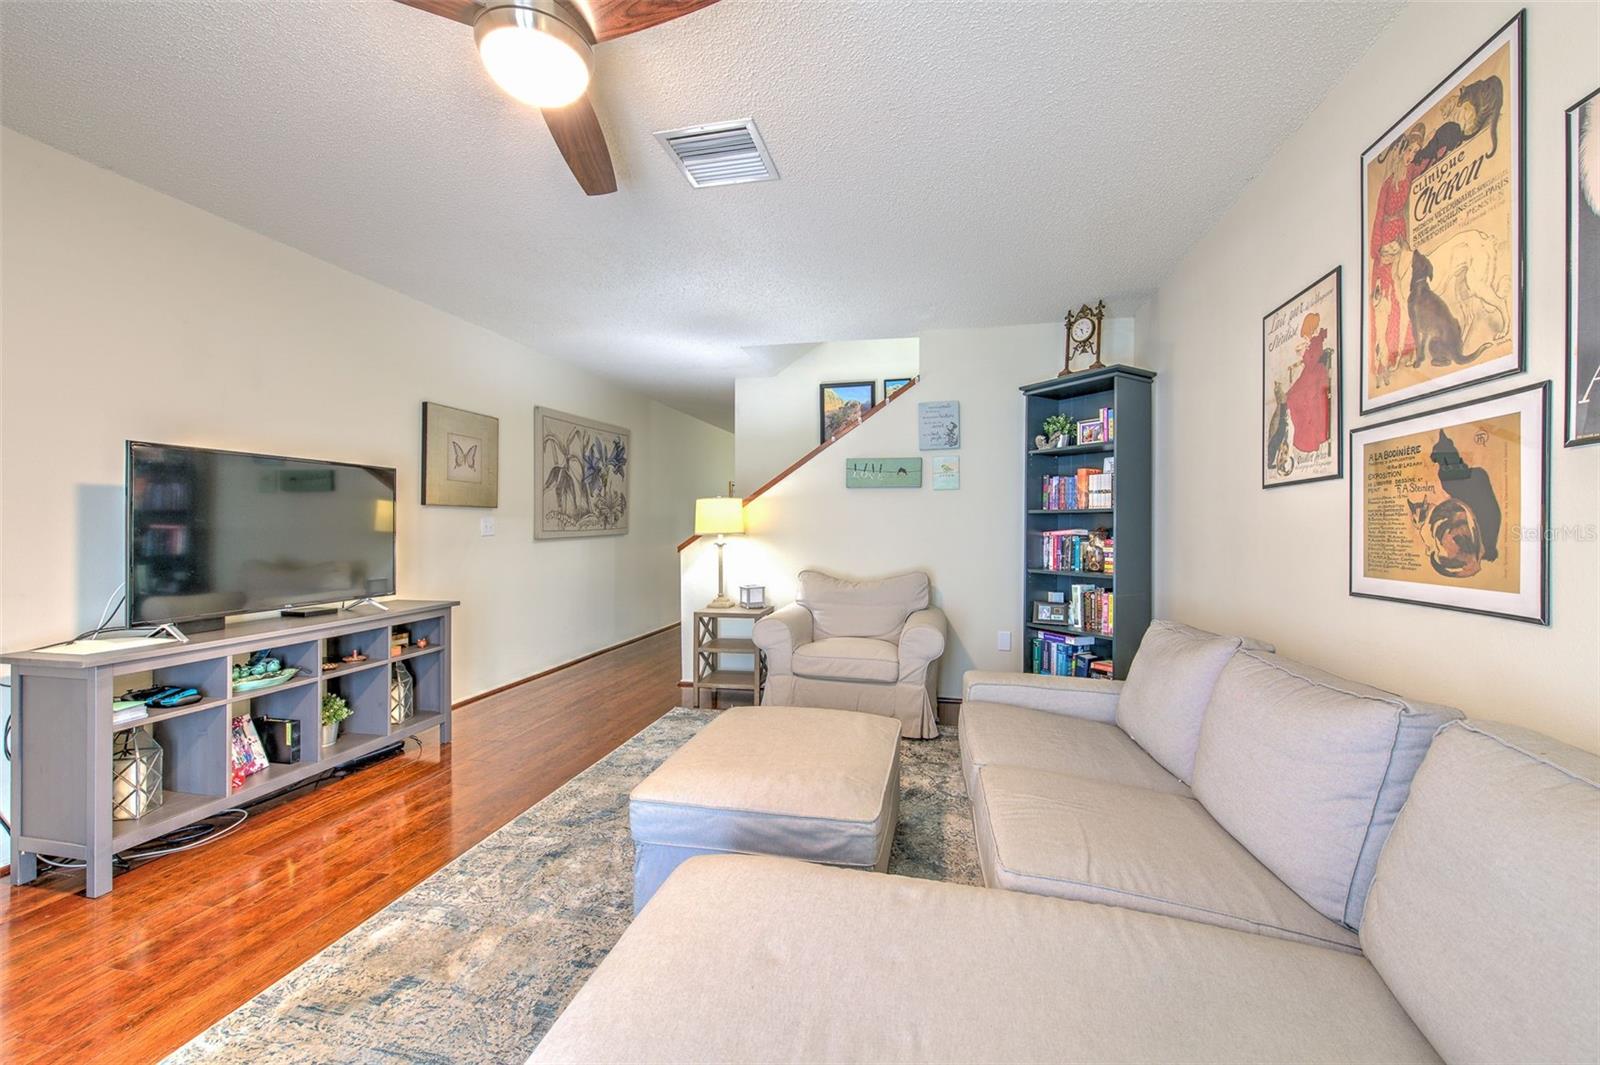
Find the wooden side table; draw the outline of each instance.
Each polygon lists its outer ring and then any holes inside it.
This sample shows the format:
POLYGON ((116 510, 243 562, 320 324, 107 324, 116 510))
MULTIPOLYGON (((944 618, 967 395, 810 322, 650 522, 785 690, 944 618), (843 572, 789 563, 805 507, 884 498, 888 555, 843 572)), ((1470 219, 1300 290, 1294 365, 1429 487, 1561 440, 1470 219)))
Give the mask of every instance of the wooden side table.
POLYGON ((765 678, 765 659, 750 636, 723 635, 721 626, 724 621, 749 621, 752 628, 756 621, 772 612, 772 607, 756 608, 731 607, 726 609, 703 609, 694 612, 694 685, 695 707, 700 708, 703 691, 729 690, 751 692, 755 703, 760 704, 761 688, 765 678), (721 668, 720 659, 724 655, 747 655, 752 657, 752 669, 744 670, 721 668))

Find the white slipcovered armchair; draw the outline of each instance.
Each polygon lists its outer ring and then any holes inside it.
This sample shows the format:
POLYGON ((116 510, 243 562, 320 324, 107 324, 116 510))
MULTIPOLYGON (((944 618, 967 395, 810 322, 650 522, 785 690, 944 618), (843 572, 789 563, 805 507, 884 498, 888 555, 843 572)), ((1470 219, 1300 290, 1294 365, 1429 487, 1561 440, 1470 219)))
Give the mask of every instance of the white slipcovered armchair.
POLYGON ((819 707, 853 710, 897 718, 904 738, 937 738, 936 695, 939 660, 945 650, 946 620, 943 611, 930 605, 930 585, 926 573, 914 572, 877 580, 847 580, 812 569, 800 573, 798 601, 761 619, 754 627, 754 641, 767 657, 767 675, 762 704, 819 707))

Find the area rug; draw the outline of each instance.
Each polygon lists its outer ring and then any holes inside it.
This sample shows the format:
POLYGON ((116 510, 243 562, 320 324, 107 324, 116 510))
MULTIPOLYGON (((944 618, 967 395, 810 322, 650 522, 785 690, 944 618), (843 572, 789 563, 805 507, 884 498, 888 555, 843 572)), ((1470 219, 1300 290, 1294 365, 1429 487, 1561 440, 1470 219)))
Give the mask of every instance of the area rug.
MULTIPOLYGON (((632 915, 632 847, 627 824, 628 791, 718 712, 677 708, 171 1055, 168 1062, 521 1062, 627 927, 632 915)), ((954 730, 938 740, 902 740, 900 820, 890 862, 890 873, 974 884, 981 882, 954 730)))

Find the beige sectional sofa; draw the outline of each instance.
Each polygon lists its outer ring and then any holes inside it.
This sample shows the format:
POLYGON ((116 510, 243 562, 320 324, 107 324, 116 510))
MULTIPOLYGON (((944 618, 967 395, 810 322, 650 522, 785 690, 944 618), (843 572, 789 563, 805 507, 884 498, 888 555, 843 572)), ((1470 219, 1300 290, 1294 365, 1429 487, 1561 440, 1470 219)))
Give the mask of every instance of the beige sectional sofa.
POLYGON ((757 857, 693 857, 670 876, 532 1055, 535 1061, 882 1061, 1593 1062, 1600 1058, 1600 758, 1519 728, 1475 721, 1297 665, 1248 642, 1158 622, 1126 684, 969 673, 960 731, 987 889, 757 857))
POLYGON ((960 740, 984 879, 990 886, 1123 906, 1352 951, 1378 854, 1435 731, 1459 711, 1419 703, 1294 662, 1261 645, 1164 621, 1152 622, 1125 682, 970 672, 965 679, 960 740))

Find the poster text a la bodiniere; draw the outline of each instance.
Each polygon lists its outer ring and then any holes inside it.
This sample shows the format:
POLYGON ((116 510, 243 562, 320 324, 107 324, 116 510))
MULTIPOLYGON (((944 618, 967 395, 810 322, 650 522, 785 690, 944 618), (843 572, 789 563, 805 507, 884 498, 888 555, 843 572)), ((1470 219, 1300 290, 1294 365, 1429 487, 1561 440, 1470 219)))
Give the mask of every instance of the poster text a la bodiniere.
POLYGON ((1363 252, 1361 410, 1371 411, 1520 370, 1522 366, 1522 17, 1520 13, 1364 153, 1361 162, 1363 252))
POLYGON ((1549 384, 1545 384, 1352 431, 1351 562, 1350 591, 1356 594, 1493 614, 1540 622, 1546 621, 1545 476, 1549 384))

